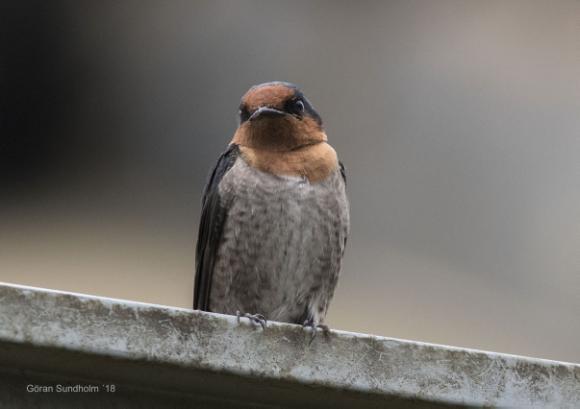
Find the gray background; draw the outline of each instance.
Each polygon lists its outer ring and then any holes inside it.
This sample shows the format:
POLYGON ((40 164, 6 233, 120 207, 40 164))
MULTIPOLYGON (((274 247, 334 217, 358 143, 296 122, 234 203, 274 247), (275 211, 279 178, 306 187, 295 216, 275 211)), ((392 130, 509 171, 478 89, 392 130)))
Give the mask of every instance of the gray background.
POLYGON ((398 1, 382 2, 253 2, 243 1, 5 2, 1 5, 0 124, 0 280, 11 282, 186 307, 192 306, 194 249, 202 186, 209 170, 234 133, 238 100, 250 85, 274 79, 298 83, 323 116, 330 141, 347 167, 352 211, 352 231, 343 272, 327 322, 334 328, 569 361, 580 362, 580 1, 398 1))

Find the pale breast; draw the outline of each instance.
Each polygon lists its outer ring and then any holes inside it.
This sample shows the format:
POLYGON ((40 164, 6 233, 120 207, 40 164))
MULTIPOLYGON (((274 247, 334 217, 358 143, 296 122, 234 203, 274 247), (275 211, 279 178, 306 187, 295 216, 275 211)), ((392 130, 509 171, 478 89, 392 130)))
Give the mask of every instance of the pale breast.
POLYGON ((210 306, 212 311, 227 313, 244 312, 265 314, 268 319, 294 322, 304 315, 306 308, 317 308, 323 316, 336 284, 349 225, 348 205, 344 182, 338 169, 324 180, 311 184, 307 178, 294 176, 278 176, 257 170, 240 158, 222 179, 219 189, 222 204, 227 210, 227 216, 213 274, 210 306))

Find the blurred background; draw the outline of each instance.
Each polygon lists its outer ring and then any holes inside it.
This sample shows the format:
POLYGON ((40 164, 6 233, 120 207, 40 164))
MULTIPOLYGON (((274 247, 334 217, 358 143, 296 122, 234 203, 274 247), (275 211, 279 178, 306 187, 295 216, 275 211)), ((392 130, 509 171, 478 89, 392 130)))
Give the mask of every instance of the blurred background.
POLYGON ((332 328, 561 360, 580 362, 580 1, 382 1, 372 2, 168 1, 67 1, 1 1, 0 14, 0 281, 190 308, 192 303, 195 245, 203 184, 212 166, 233 135, 239 98, 252 84, 280 79, 298 84, 322 114, 330 140, 347 167, 353 227, 342 274, 328 318, 332 328))

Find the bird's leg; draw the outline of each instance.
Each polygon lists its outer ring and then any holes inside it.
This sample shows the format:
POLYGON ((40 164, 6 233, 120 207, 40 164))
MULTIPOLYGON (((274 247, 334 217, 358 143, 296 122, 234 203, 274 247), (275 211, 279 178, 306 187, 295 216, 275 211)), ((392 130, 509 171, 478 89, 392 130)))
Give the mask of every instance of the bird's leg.
POLYGON ((303 322, 303 328, 305 328, 309 327, 312 329, 311 342, 314 340, 317 334, 317 330, 320 328, 325 336, 327 336, 330 334, 330 330, 328 326, 325 324, 318 322, 313 318, 310 318, 303 322))
POLYGON ((249 319, 252 324, 261 326, 263 330, 266 328, 267 324, 267 319, 261 314, 255 314, 243 313, 243 314, 238 310, 237 312, 236 310, 236 315, 238 323, 240 323, 241 316, 249 319))
POLYGON ((329 329, 328 325, 320 323, 320 324, 317 325, 317 328, 320 328, 325 336, 329 336, 330 334, 330 327, 329 329))

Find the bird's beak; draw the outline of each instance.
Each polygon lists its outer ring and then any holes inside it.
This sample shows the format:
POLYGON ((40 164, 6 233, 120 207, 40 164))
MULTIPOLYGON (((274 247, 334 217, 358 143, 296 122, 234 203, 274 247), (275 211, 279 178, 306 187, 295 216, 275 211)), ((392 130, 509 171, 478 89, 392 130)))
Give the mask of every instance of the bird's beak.
POLYGON ((248 120, 252 121, 256 120, 260 118, 269 117, 276 117, 285 115, 285 113, 284 112, 273 108, 267 107, 261 107, 256 110, 253 113, 248 120))

